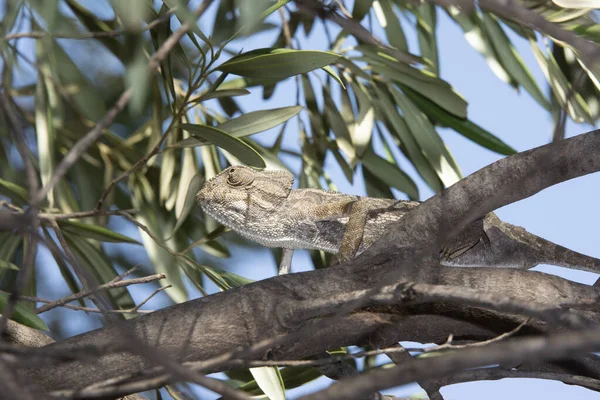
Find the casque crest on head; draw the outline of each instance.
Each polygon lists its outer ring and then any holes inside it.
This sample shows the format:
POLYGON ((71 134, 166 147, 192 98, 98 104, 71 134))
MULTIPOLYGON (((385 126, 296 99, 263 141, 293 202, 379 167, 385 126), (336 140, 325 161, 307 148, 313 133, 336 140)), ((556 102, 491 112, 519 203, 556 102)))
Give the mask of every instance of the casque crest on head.
MULTIPOLYGON (((271 170, 263 171, 258 171, 246 166, 232 166, 225 169, 214 177, 207 181, 196 195, 197 202, 207 214, 221 216, 235 213, 244 215, 256 207, 264 211, 277 207, 289 194, 292 188, 294 177, 291 173, 284 171, 271 170)), ((241 218, 241 215, 235 216, 231 215, 232 218, 241 218)), ((227 225, 227 221, 220 220, 221 222, 227 225)))

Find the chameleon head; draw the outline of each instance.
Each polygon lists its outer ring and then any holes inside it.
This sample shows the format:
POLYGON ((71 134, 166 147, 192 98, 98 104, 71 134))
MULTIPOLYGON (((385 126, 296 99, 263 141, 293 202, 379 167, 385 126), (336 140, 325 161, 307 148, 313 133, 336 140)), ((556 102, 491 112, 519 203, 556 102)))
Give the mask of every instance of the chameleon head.
POLYGON ((294 175, 286 171, 258 171, 245 166, 230 166, 205 183, 196 196, 196 201, 209 216, 231 229, 239 231, 253 222, 258 222, 263 218, 268 217, 287 197, 292 187, 294 175))

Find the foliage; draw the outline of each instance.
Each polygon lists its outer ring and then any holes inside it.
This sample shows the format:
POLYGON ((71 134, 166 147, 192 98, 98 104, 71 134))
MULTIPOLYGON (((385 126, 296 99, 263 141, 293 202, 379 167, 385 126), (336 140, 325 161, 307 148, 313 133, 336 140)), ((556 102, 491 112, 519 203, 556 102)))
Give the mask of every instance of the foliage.
MULTIPOLYGON (((437 131, 445 126, 490 150, 507 155, 515 151, 495 135, 468 118, 468 102, 440 74, 436 28, 438 13, 446 13, 461 27, 469 44, 484 56, 491 70, 508 85, 525 91, 555 116, 558 130, 565 115, 577 122, 595 123, 599 115, 600 73, 572 43, 556 40, 526 20, 504 19, 482 8, 462 7, 459 0, 454 5, 384 0, 355 0, 351 9, 315 1, 255 1, 250 8, 246 2, 229 0, 187 5, 183 0, 111 2, 101 7, 72 0, 5 1, 1 28, 3 118, 0 133, 0 201, 4 211, 24 216, 39 207, 39 236, 15 226, 0 233, 0 287, 7 292, 36 296, 36 279, 17 290, 17 272, 39 245, 49 250, 66 284, 74 294, 94 282, 107 283, 139 260, 128 254, 143 247, 149 260, 144 267, 167 275, 169 297, 176 302, 188 301, 185 280, 205 294, 207 278, 223 290, 248 283, 248 279, 213 266, 205 254, 227 258, 229 251, 217 238, 225 230, 202 217, 192 198, 204 179, 210 179, 229 163, 287 169, 290 158, 299 163, 299 186, 336 188, 323 168, 324 160, 331 155, 349 181, 362 171, 368 195, 392 198, 394 188, 413 199, 420 198, 414 179, 400 164, 400 156, 408 160, 427 185, 437 192, 461 179, 461 171, 437 131), (296 85, 296 106, 265 109, 259 104, 249 113, 241 108, 238 97, 261 93, 266 101, 287 81, 296 85), (528 40, 551 90, 547 97, 515 49, 507 31, 528 40), (258 49, 246 50, 245 41, 271 34, 275 39, 258 49), (83 150, 75 146, 98 126, 103 126, 97 139, 83 150), (303 48, 303 44, 325 31, 322 49, 303 48), (279 133, 271 145, 262 142, 258 133, 277 128, 279 133), (301 151, 285 148, 284 134, 296 135, 301 151), (415 31, 419 47, 411 52, 405 32, 415 31), (179 41, 169 42, 185 23, 191 27, 179 41), (33 196, 43 185, 51 189, 35 204, 33 196), (141 242, 131 237, 131 227, 138 227, 141 242), (36 179, 23 180, 32 168, 36 179), (68 171, 60 171, 71 156, 68 171), (122 243, 108 249, 106 242, 122 243)), ((597 43, 600 39, 593 11, 587 8, 564 8, 568 3, 525 1, 518 3, 524 10, 537 13, 564 30, 597 43)), ((106 292, 111 309, 130 309, 136 304, 126 287, 106 292)), ((19 302, 11 317, 36 328, 45 328, 32 309, 19 302)), ((299 385, 315 377, 303 369, 296 375, 286 368, 278 378, 299 385)), ((256 390, 245 376, 246 387, 256 390)))

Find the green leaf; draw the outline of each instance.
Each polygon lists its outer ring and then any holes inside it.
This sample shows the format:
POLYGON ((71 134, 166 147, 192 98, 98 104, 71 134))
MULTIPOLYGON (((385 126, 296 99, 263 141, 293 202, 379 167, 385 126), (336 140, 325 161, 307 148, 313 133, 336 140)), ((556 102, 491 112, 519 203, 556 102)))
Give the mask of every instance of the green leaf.
POLYGON ((353 18, 357 20, 358 21, 363 20, 364 16, 368 14, 371 8, 373 1, 374 0, 355 0, 354 3, 352 13, 353 18))
POLYGON ((16 265, 10 262, 2 260, 0 260, 0 269, 6 269, 19 270, 19 267, 16 265))
POLYGON ((0 193, 10 198, 14 199, 15 197, 22 202, 27 202, 28 192, 25 188, 12 182, 6 180, 0 179, 0 193))
POLYGON ((461 174, 458 166, 447 149, 434 127, 426 116, 401 92, 395 88, 389 88, 395 102, 402 111, 405 121, 422 152, 434 169, 443 183, 448 187, 461 179, 461 174))
POLYGON ((417 29, 419 46, 420 48, 422 57, 429 61, 428 64, 429 70, 436 75, 439 75, 439 64, 437 38, 435 32, 437 23, 436 12, 436 8, 434 4, 419 3, 418 5, 414 6, 414 12, 417 19, 417 29))
POLYGON ((217 128, 235 137, 242 137, 265 131, 281 124, 298 114, 304 108, 301 106, 286 107, 268 110, 264 110, 247 113, 220 124, 217 128))
POLYGON ((334 134, 338 146, 346 155, 350 160, 351 164, 356 156, 353 142, 348 127, 332 98, 327 87, 323 86, 322 89, 324 104, 324 112, 327 118, 327 120, 334 134))
MULTIPOLYGON (((15 304, 9 319, 38 330, 49 330, 49 329, 45 322, 39 317, 27 306, 30 304, 22 301, 17 301, 15 304)), ((0 313, 4 313, 4 310, 9 301, 11 294, 0 290, 0 313)))
MULTIPOLYGON (((191 210, 191 206, 188 200, 190 186, 196 174, 198 167, 198 163, 193 149, 186 148, 182 150, 181 169, 178 177, 179 179, 177 190, 177 197, 175 207, 175 214, 176 218, 181 219, 183 216, 183 209, 188 205, 187 214, 191 210)), ((183 134, 187 136, 187 133, 183 134)))
POLYGON ((258 86, 268 87, 273 85, 282 80, 280 79, 258 78, 247 78, 241 77, 239 78, 231 79, 220 84, 217 89, 217 92, 227 90, 241 89, 258 86))
POLYGON ((391 186, 407 194, 410 199, 415 200, 419 198, 418 188, 411 178, 394 164, 380 157, 371 150, 365 153, 365 155, 362 160, 363 166, 380 180, 389 186, 391 186))
POLYGON ((249 90, 243 89, 224 89, 222 90, 218 90, 208 93, 203 94, 196 98, 192 98, 189 103, 200 103, 207 100, 211 99, 227 97, 242 96, 250 94, 249 90))
POLYGON ((436 192, 440 191, 444 188, 437 174, 422 153, 404 120, 398 113, 395 105, 391 100, 386 92, 377 87, 374 87, 375 93, 378 100, 377 104, 380 108, 389 123, 388 128, 399 140, 402 151, 413 164, 419 173, 431 188, 436 192))
POLYGON ((183 223, 195 205, 195 199, 196 195, 202 186, 204 182, 204 177, 200 174, 195 174, 189 182, 187 192, 185 196, 185 200, 182 208, 181 213, 178 217, 177 222, 170 236, 171 237, 176 233, 183 223))
POLYGON ((370 172, 367 168, 363 166, 362 170, 363 176, 363 180, 365 185, 365 189, 368 196, 378 198, 394 198, 394 196, 388 185, 381 181, 377 176, 370 172))
POLYGON ((389 43, 395 48, 402 51, 408 52, 408 45, 398 17, 393 10, 391 0, 377 0, 373 2, 373 8, 379 23, 384 29, 389 43))
POLYGON ((141 245, 141 243, 133 239, 121 234, 100 226, 83 223, 81 222, 60 220, 62 221, 58 221, 61 230, 83 237, 97 240, 105 242, 116 242, 131 243, 141 245))
POLYGON ((251 368, 249 369, 259 387, 267 396, 270 400, 285 400, 285 390, 283 381, 277 367, 260 367, 258 368, 251 368))
POLYGON ((335 72, 331 66, 326 66, 321 68, 323 70, 340 84, 344 90, 346 88, 343 82, 336 72, 335 72))
MULTIPOLYGON (((100 284, 108 282, 115 278, 118 274, 113 265, 102 249, 94 246, 87 240, 76 234, 63 231, 63 235, 81 267, 93 272, 94 275, 100 284)), ((114 307, 129 309, 136 305, 126 287, 109 290, 105 292, 114 307)), ((125 318, 130 318, 132 315, 125 315, 125 318)))
POLYGON ((251 147, 244 142, 219 129, 205 125, 183 124, 179 126, 196 138, 212 143, 221 148, 229 152, 246 164, 252 166, 259 168, 265 168, 265 163, 261 156, 251 147))
MULTIPOLYGON (((181 270, 178 266, 176 257, 157 243, 145 231, 138 227, 144 247, 154 268, 157 273, 163 273, 167 274, 166 283, 173 286, 165 291, 173 301, 180 303, 188 300, 188 294, 181 275, 181 270)), ((157 207, 145 201, 139 187, 134 188, 134 198, 133 196, 134 207, 141 211, 135 215, 136 220, 150 231, 157 238, 162 241, 167 232, 171 232, 173 225, 172 220, 165 217, 157 207)), ((172 239, 165 244, 169 247, 175 242, 172 239)))
POLYGON ((487 13, 483 13, 482 26, 489 36, 493 45, 499 56, 499 59, 509 74, 524 88, 525 88, 538 103, 547 110, 550 108, 550 104, 540 89, 528 68, 512 44, 495 17, 487 13))
POLYGON ((478 13, 473 13, 468 16, 456 7, 451 7, 446 9, 448 13, 457 23, 463 29, 465 38, 470 45, 477 51, 483 55, 489 67, 500 80, 507 83, 516 88, 518 83, 511 76, 502 64, 496 51, 495 50, 490 38, 486 32, 481 29, 482 23, 478 13))
POLYGON ((318 68, 322 68, 335 62, 341 56, 330 52, 303 50, 279 49, 266 48, 247 52, 232 58, 219 66, 217 70, 251 78, 260 78, 281 79, 300 74, 306 73, 318 68))
POLYGON ((462 135, 488 149, 504 155, 511 155, 516 153, 516 150, 489 132, 478 125, 467 119, 461 119, 447 112, 443 109, 421 95, 409 89, 404 89, 407 96, 422 110, 431 118, 442 126, 451 128, 462 135))
POLYGON ((533 53, 549 83, 551 90, 561 106, 567 110, 571 118, 578 123, 586 122, 592 125, 595 123, 591 117, 589 107, 585 101, 579 93, 573 90, 571 84, 560 69, 555 59, 549 50, 545 56, 534 41, 530 40, 533 53))

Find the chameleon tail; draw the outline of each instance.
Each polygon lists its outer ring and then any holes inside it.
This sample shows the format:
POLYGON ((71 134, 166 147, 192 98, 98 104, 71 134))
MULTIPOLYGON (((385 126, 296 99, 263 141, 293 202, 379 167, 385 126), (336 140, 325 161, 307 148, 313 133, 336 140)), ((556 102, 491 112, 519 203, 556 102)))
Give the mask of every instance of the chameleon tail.
POLYGON ((508 235, 522 243, 529 249, 533 264, 547 264, 559 266, 567 268, 587 271, 589 272, 600 273, 600 259, 595 258, 569 249, 537 236, 528 232, 523 228, 506 223, 503 223, 502 231, 508 235))

